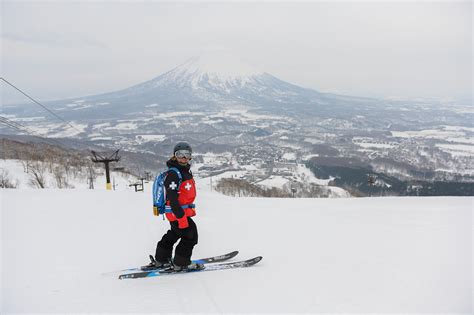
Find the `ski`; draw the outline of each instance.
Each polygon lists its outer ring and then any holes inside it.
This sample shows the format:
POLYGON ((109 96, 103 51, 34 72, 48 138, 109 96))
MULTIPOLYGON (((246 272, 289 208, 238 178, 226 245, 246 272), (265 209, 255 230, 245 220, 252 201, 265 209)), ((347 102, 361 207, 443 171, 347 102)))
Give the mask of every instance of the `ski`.
POLYGON ((193 262, 202 264, 206 264, 220 262, 228 260, 236 256, 240 252, 238 251, 235 251, 222 255, 205 258, 194 260, 193 261, 193 262))
MULTIPOLYGON (((222 255, 203 258, 192 260, 193 263, 207 264, 221 262, 231 259, 236 256, 240 252, 238 251, 234 251, 222 255)), ((134 267, 136 268, 132 268, 103 273, 103 275, 114 274, 114 273, 137 272, 143 271, 141 267, 134 267)), ((154 271, 159 269, 153 269, 151 270, 146 270, 149 271, 154 271)))
POLYGON ((208 265, 205 265, 204 269, 185 270, 177 271, 173 269, 156 270, 150 271, 146 271, 127 273, 119 275, 119 279, 131 279, 152 277, 161 276, 181 274, 185 273, 200 272, 220 270, 229 269, 249 267, 256 264, 262 260, 263 256, 258 256, 251 259, 241 261, 224 263, 208 265))

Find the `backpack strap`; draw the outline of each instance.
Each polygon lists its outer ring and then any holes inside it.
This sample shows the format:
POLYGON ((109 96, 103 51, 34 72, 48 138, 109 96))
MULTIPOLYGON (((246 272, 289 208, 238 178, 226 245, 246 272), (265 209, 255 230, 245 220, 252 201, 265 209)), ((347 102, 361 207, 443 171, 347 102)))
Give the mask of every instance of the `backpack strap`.
POLYGON ((180 169, 174 168, 176 167, 172 167, 167 170, 169 171, 173 171, 178 175, 179 181, 178 187, 179 187, 182 181, 182 176, 179 170, 180 169))
MULTIPOLYGON (((181 206, 183 210, 187 208, 191 208, 194 209, 196 208, 195 204, 184 204, 186 205, 181 205, 181 206)), ((165 213, 172 213, 172 211, 171 206, 166 205, 165 208, 165 213)))

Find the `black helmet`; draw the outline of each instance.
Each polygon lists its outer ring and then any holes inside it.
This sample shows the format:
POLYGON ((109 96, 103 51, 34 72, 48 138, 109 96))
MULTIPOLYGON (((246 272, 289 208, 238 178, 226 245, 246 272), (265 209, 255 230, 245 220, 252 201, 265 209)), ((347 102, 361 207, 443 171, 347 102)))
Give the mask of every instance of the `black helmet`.
POLYGON ((176 144, 174 148, 173 153, 174 155, 177 151, 182 150, 187 150, 191 152, 192 154, 192 149, 190 145, 186 142, 180 142, 176 144))

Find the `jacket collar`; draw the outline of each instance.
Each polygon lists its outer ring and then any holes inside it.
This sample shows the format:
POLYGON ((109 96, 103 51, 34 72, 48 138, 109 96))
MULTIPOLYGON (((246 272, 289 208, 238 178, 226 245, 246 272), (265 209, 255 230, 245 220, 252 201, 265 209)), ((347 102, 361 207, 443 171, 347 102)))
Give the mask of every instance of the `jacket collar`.
POLYGON ((179 169, 180 170, 184 170, 189 171, 189 170, 191 166, 190 164, 184 165, 184 166, 178 163, 178 161, 169 159, 171 160, 166 161, 168 162, 167 163, 168 168, 174 167, 179 169))

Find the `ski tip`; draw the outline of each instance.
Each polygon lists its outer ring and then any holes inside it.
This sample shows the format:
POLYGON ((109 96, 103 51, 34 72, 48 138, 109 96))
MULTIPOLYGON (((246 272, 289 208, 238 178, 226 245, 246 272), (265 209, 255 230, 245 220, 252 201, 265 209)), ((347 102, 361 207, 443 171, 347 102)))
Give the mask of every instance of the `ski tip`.
POLYGON ((136 275, 132 273, 130 274, 123 274, 118 276, 119 281, 120 280, 127 279, 132 279, 136 278, 136 275))
POLYGON ((262 256, 257 256, 249 260, 249 265, 247 266, 251 266, 255 265, 260 262, 263 258, 262 256))
POLYGON ((243 262, 245 262, 247 264, 244 266, 248 267, 252 266, 260 262, 263 258, 262 256, 256 256, 256 257, 249 259, 243 262))

